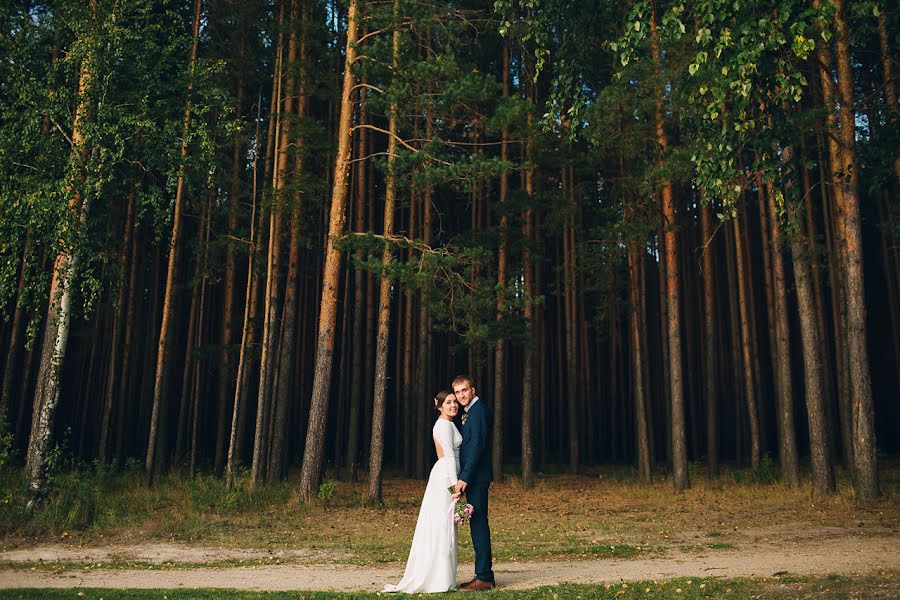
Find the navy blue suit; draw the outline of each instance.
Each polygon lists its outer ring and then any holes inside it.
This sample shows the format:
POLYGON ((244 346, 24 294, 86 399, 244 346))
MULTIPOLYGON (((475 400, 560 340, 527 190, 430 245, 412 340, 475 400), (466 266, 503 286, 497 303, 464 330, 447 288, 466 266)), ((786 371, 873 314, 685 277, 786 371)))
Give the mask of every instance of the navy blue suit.
POLYGON ((474 511, 470 522, 471 532, 476 558, 475 570, 477 579, 489 582, 494 581, 488 512, 488 489, 493 478, 492 463, 492 452, 493 411, 485 402, 480 400, 470 404, 461 432, 463 440, 459 450, 461 467, 458 479, 467 483, 465 492, 467 501, 473 505, 474 511))

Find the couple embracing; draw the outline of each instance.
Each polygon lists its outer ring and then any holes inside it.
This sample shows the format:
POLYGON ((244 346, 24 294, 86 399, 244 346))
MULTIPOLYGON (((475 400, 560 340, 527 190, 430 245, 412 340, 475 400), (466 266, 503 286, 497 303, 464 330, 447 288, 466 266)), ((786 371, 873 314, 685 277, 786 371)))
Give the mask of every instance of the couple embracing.
POLYGON ((461 375, 452 380, 452 392, 440 391, 434 399, 434 406, 439 415, 432 430, 433 438, 438 459, 431 471, 423 498, 404 574, 399 584, 385 586, 384 591, 413 593, 426 592, 443 592, 456 589, 457 545, 457 530, 454 520, 455 504, 463 492, 473 508, 470 524, 475 557, 475 578, 459 586, 459 591, 477 591, 495 588, 488 517, 488 490, 493 477, 491 455, 493 420, 492 409, 477 396, 471 376, 461 375), (461 410, 461 433, 453 421, 461 410))

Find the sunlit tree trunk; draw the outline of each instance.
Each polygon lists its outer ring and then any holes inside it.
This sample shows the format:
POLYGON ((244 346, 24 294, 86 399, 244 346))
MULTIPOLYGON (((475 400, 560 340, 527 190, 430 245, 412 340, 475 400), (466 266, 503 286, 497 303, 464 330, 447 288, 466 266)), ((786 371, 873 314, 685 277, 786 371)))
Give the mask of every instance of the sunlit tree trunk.
MULTIPOLYGON (((284 305, 280 336, 279 366, 274 384, 273 433, 269 446, 271 454, 267 470, 268 482, 280 481, 286 471, 285 462, 287 447, 287 418, 291 392, 296 350, 298 291, 300 268, 302 202, 303 190, 293 193, 290 210, 290 240, 288 254, 288 267, 284 305)), ((297 96, 295 114, 287 114, 286 119, 303 119, 306 115, 307 100, 306 83, 307 39, 306 28, 309 18, 310 6, 304 1, 299 25, 292 20, 292 27, 298 27, 302 30, 299 52, 300 67, 292 62, 289 67, 294 74, 299 70, 299 75, 292 74, 289 78, 288 87, 297 96)), ((290 155, 283 158, 288 161, 293 160, 293 180, 300 186, 304 167, 303 140, 295 133, 290 155)), ((291 58, 291 49, 289 45, 289 61, 291 58)))
MULTIPOLYGON (((31 430, 26 457, 27 499, 27 510, 34 510, 40 501, 44 486, 47 455, 49 450, 53 419, 60 396, 61 373, 68 342, 74 288, 71 277, 77 262, 77 255, 70 241, 63 242, 55 259, 50 286, 48 307, 33 405, 31 430)), ((88 149, 85 137, 86 121, 89 117, 89 109, 94 75, 91 55, 87 55, 82 60, 79 77, 78 92, 78 103, 73 121, 70 152, 79 166, 87 160, 88 149)), ((81 197, 80 182, 83 176, 80 172, 72 174, 66 190, 69 196, 68 209, 75 217, 79 227, 83 225, 88 215, 89 199, 81 197)), ((96 3, 90 0, 91 17, 95 19, 96 3)))
POLYGON ((348 10, 347 39, 338 134, 338 148, 335 164, 329 223, 322 288, 313 385, 303 463, 300 481, 300 497, 303 502, 315 498, 321 472, 333 353, 337 303, 337 287, 340 275, 342 252, 337 243, 344 229, 346 199, 348 194, 348 174, 350 161, 351 129, 353 106, 351 95, 355 79, 352 71, 357 55, 356 44, 358 28, 358 0, 350 0, 348 10))
MULTIPOLYGON (((671 181, 666 179, 661 182, 660 190, 665 227, 664 257, 666 278, 664 284, 666 292, 669 359, 670 363, 669 384, 671 391, 671 422, 673 483, 676 490, 684 490, 690 486, 687 464, 687 456, 685 424, 685 415, 682 376, 680 284, 676 227, 676 215, 671 181)), ((668 149, 668 139, 664 124, 664 102, 662 86, 656 90, 655 128, 656 138, 660 158, 664 160, 668 149)), ((659 44, 659 36, 656 25, 655 5, 651 18, 651 51, 657 72, 661 71, 661 62, 659 44)))

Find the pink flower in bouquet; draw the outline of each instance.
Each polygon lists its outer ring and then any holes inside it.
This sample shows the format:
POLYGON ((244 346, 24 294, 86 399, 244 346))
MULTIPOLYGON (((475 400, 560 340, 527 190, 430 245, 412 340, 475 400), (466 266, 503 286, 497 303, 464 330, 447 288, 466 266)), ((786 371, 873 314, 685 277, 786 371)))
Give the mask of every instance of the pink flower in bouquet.
MULTIPOLYGON (((470 504, 466 503, 461 500, 457 500, 451 508, 451 513, 453 516, 453 520, 456 525, 469 522, 471 520, 471 516, 474 512, 474 507, 470 504)), ((455 488, 452 486, 447 489, 451 494, 455 494, 455 488)))

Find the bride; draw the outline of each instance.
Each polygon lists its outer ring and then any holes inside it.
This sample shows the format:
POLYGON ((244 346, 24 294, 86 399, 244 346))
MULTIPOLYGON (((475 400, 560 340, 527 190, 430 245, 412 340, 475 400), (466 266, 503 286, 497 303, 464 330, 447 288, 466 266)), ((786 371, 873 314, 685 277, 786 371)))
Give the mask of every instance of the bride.
POLYGON ((434 399, 434 407, 440 414, 432 430, 433 437, 438 458, 431 471, 422 502, 404 574, 400 582, 395 585, 386 585, 383 591, 412 593, 425 592, 444 592, 456 589, 457 548, 457 533, 453 518, 452 508, 460 493, 452 494, 447 489, 456 484, 459 467, 459 447, 463 439, 452 420, 458 413, 457 400, 452 392, 440 391, 434 399))

